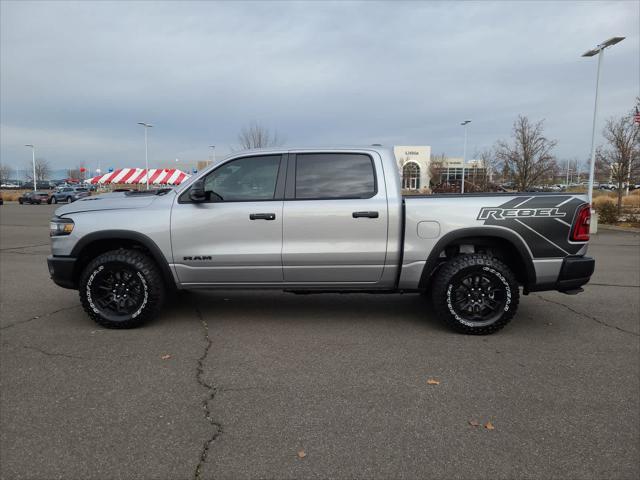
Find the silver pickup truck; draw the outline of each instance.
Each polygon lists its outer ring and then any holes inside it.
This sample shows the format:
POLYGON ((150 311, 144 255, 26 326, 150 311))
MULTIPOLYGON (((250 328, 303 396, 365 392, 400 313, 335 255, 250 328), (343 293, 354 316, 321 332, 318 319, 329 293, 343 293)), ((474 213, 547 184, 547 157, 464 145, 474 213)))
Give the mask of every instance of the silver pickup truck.
POLYGON ((585 256, 589 237, 590 208, 584 196, 568 194, 489 194, 402 196, 399 173, 393 150, 381 147, 354 148, 288 149, 244 151, 208 168, 176 189, 105 194, 89 197, 57 209, 50 225, 52 255, 47 258, 51 278, 60 286, 79 290, 81 302, 88 315, 103 327, 134 328, 160 313, 164 298, 173 290, 206 288, 279 289, 302 293, 332 292, 425 293, 438 316, 457 331, 470 334, 490 334, 505 326, 516 313, 521 291, 556 290, 571 294, 581 291, 594 271, 594 260, 585 256))

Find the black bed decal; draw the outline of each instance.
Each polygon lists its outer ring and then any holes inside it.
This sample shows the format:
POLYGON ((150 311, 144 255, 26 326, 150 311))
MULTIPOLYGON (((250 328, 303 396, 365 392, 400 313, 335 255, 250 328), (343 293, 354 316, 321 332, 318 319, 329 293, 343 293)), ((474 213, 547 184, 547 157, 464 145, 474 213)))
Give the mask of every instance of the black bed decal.
POLYGON ((575 254, 583 247, 584 243, 574 243, 569 241, 571 227, 577 208, 585 203, 581 200, 570 195, 560 195, 556 196, 540 196, 516 197, 496 207, 482 207, 476 219, 484 221, 484 225, 506 227, 518 233, 526 242, 535 258, 563 257, 569 255, 575 254))

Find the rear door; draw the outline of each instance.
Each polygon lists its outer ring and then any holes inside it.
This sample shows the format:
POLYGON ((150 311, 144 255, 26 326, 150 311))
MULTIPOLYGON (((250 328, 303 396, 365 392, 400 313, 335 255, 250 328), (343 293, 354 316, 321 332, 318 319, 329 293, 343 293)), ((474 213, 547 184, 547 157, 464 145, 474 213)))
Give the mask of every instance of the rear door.
POLYGON ((279 283, 283 281, 281 256, 282 242, 282 212, 285 170, 282 154, 240 157, 226 162, 204 177, 204 187, 210 199, 204 203, 193 203, 189 197, 189 189, 182 193, 172 208, 171 221, 171 237, 175 270, 182 284, 213 284, 218 285, 279 283))
POLYGON ((322 284, 331 283, 350 283, 375 284, 382 276, 386 254, 388 221, 386 190, 382 176, 382 163, 377 153, 334 152, 311 153, 290 153, 283 216, 283 273, 285 282, 322 284))

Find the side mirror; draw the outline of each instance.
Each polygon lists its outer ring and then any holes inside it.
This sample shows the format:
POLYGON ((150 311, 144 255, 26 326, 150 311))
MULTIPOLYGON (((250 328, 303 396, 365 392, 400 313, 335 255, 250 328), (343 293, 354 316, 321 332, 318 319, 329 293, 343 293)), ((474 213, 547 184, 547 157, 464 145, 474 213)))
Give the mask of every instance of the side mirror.
POLYGON ((201 179, 195 181, 191 187, 190 191, 189 196, 192 201, 196 203, 201 203, 206 201, 207 197, 204 188, 204 181, 201 179))

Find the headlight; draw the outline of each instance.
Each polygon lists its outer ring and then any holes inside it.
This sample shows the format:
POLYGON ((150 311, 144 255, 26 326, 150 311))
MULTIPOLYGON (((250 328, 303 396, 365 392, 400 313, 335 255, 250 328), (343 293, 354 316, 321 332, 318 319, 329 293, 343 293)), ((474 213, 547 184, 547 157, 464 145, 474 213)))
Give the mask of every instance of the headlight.
POLYGON ((54 217, 50 222, 50 236, 60 236, 69 235, 73 231, 74 227, 74 223, 71 219, 65 218, 54 217))

